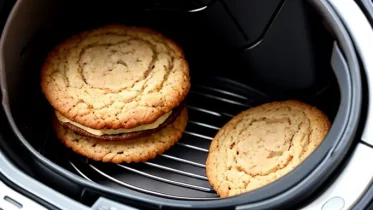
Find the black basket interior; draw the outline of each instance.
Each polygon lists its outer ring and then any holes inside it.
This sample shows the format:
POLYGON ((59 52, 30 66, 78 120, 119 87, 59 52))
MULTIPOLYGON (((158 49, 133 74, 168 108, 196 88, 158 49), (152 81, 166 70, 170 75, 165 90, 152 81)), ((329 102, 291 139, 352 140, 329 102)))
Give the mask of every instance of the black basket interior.
POLYGON ((132 189, 151 194, 169 198, 191 200, 202 200, 219 199, 208 183, 205 174, 205 163, 210 143, 219 128, 240 112, 254 106, 275 100, 298 99, 315 106, 324 111, 332 122, 336 115, 340 100, 339 87, 330 65, 333 38, 323 26, 321 21, 308 4, 303 1, 269 1, 265 4, 258 0, 237 7, 238 1, 215 1, 205 10, 198 12, 150 11, 143 8, 141 4, 124 1, 83 1, 62 1, 52 7, 59 8, 57 12, 50 10, 50 18, 44 21, 23 49, 20 56, 23 62, 19 65, 24 75, 20 76, 17 90, 11 90, 9 94, 18 96, 12 97, 11 106, 18 128, 35 149, 52 161, 84 178, 101 185, 111 186, 115 190, 124 191, 132 189), (192 87, 186 101, 190 118, 182 139, 168 151, 155 159, 144 163, 130 164, 104 164, 88 160, 72 152, 63 145, 55 136, 51 126, 52 109, 40 91, 39 78, 40 67, 47 52, 59 42, 76 32, 109 23, 119 23, 151 27, 174 39, 183 49, 190 66, 192 87), (245 14, 251 17, 257 17, 257 21, 249 20, 250 25, 241 23, 245 14), (267 12, 260 14, 254 12, 259 9, 267 12))

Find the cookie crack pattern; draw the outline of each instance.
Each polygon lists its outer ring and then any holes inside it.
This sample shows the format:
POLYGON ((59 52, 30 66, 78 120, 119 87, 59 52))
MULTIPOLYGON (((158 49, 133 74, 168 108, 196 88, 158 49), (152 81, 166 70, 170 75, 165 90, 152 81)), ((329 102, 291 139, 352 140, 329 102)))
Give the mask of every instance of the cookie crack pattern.
MULTIPOLYGON (((157 55, 155 54, 153 54, 151 63, 149 64, 148 68, 144 73, 143 78, 147 78, 150 73, 154 70, 155 66, 156 65, 154 65, 157 59, 157 55)), ((136 81, 135 84, 137 83, 136 81)))
POLYGON ((268 103, 242 112, 229 121, 218 133, 211 144, 209 154, 206 163, 206 173, 210 183, 221 197, 227 197, 256 189, 272 182, 291 171, 307 157, 322 142, 330 128, 330 123, 327 117, 320 111, 315 108, 297 101, 289 100, 290 101, 268 103))
MULTIPOLYGON (((97 41, 94 43, 87 46, 82 49, 79 56, 78 62, 80 69, 77 71, 82 74, 82 70, 84 67, 89 62, 81 62, 82 55, 89 49, 93 48, 94 47, 104 47, 107 51, 110 47, 123 44, 123 45, 128 46, 130 42, 135 41, 140 41, 145 42, 151 47, 152 51, 156 52, 155 47, 155 46, 151 43, 147 41, 144 41, 140 39, 130 38, 125 41, 121 41, 117 43, 113 44, 98 44, 99 42, 97 41)), ((157 54, 155 53, 154 52, 153 57, 151 62, 149 65, 148 69, 144 74, 143 78, 141 79, 145 79, 150 72, 154 69, 154 64, 157 59, 157 54)), ((109 55, 112 55, 116 53, 120 52, 121 55, 133 54, 135 51, 134 49, 127 51, 122 52, 124 51, 115 50, 111 49, 109 55)), ((125 65, 123 66, 128 67, 128 64, 124 61, 120 59, 115 63, 125 65)), ((106 90, 106 88, 97 87, 90 85, 91 88, 106 90)), ((121 92, 129 88, 123 88, 116 91, 117 92, 121 92)), ((88 85, 83 75, 81 75, 86 84, 88 85)), ((138 80, 131 86, 133 87, 140 80, 138 80)), ((108 71, 113 71, 113 68, 109 68, 108 71)), ((108 35, 116 35, 111 33, 112 34, 105 34, 108 35)), ((138 62, 138 58, 137 57, 136 62, 138 62)))
POLYGON ((117 129, 122 128, 127 129, 154 122, 161 116, 169 112, 183 101, 190 88, 189 68, 182 51, 174 42, 161 34, 146 28, 132 27, 117 25, 111 25, 78 34, 66 40, 50 52, 43 65, 41 75, 41 82, 42 90, 51 105, 60 113, 67 118, 82 125, 95 129, 117 129))
MULTIPOLYGON (((237 157, 235 156, 234 155, 233 159, 236 166, 235 169, 240 172, 243 172, 248 175, 253 177, 260 176, 266 176, 270 174, 287 166, 290 160, 281 166, 279 165, 269 170, 265 173, 257 174, 251 174, 250 171, 253 168, 257 166, 258 165, 254 165, 250 167, 247 171, 241 166, 237 163, 237 157)), ((272 119, 268 119, 265 117, 263 117, 259 119, 254 119, 250 122, 248 127, 244 127, 238 134, 239 137, 245 130, 250 129, 249 127, 254 123, 262 121, 266 123, 267 125, 270 124, 278 123, 283 122, 287 122, 291 126, 291 122, 289 118, 272 119)), ((278 157, 283 155, 284 151, 269 150, 265 149, 269 152, 267 156, 267 158, 271 158, 278 157)), ((285 151, 290 151, 292 146, 295 134, 299 132, 300 129, 298 125, 298 129, 290 138, 290 142, 288 147, 285 151)), ((237 143, 238 145, 242 138, 240 138, 231 144, 230 149, 232 150, 233 146, 237 143)))

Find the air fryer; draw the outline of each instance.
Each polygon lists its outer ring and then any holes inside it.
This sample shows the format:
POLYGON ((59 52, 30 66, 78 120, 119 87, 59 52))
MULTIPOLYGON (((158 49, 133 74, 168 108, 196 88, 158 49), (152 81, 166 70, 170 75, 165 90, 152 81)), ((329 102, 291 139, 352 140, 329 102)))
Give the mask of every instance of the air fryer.
POLYGON ((19 168, 59 192, 84 205, 91 206, 100 198, 139 208, 258 208, 299 208, 307 205, 328 189, 349 160, 361 137, 366 119, 367 105, 366 76, 352 41, 343 24, 327 1, 272 0, 268 1, 252 0, 248 1, 230 0, 195 1, 153 1, 149 0, 133 1, 72 1, 22 0, 17 2, 9 18, 2 37, 1 48, 1 82, 4 111, 10 126, 3 126, 4 139, 1 143, 3 148, 9 148, 5 153, 15 158, 19 168), (191 81, 192 86, 186 101, 189 112, 189 122, 181 140, 165 153, 148 162, 129 164, 116 164, 95 162, 79 155, 64 146, 56 137, 51 126, 50 118, 52 109, 41 92, 39 71, 48 51, 64 39, 78 32, 111 23, 150 27, 168 36, 182 47, 190 67, 191 81), (232 197, 220 199, 209 185, 205 173, 205 162, 211 141, 220 127, 241 111, 268 102, 289 99, 297 99, 317 107, 326 113, 333 125, 322 144, 301 164, 288 174, 274 182, 256 190, 232 197))

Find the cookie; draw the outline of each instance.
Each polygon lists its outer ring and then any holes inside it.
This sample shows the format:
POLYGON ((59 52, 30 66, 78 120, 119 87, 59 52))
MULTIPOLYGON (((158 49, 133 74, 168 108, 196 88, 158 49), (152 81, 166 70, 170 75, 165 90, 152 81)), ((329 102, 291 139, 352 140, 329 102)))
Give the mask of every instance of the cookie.
POLYGON ((48 101, 58 113, 75 123, 91 129, 130 129, 153 123, 163 116, 168 116, 173 109, 182 103, 190 88, 189 67, 182 50, 175 42, 156 31, 147 28, 118 25, 108 25, 93 30, 82 32, 67 39, 52 50, 48 55, 42 67, 41 74, 41 89, 48 101))
POLYGON ((118 163, 125 162, 129 163, 134 162, 142 162, 156 157, 156 155, 164 152, 177 142, 180 139, 188 121, 187 110, 185 107, 174 122, 163 129, 149 136, 137 138, 137 139, 122 141, 103 141, 94 139, 77 134, 68 128, 64 126, 56 119, 54 121, 54 128, 58 137, 64 144, 75 152, 89 158, 97 161, 118 163))
POLYGON ((240 113, 223 126, 215 136, 210 146, 208 157, 206 163, 206 172, 209 182, 220 197, 227 197, 241 194, 264 186, 280 178, 295 168, 317 148, 327 135, 331 125, 328 119, 324 113, 316 108, 295 100, 269 103, 249 109, 240 113))

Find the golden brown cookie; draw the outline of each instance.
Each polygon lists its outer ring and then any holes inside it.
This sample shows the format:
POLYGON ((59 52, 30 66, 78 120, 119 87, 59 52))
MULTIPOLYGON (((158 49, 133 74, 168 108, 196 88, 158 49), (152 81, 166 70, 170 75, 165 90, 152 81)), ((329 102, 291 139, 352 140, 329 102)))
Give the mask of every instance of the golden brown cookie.
POLYGON ((206 164, 206 171, 208 179, 210 183, 220 197, 227 197, 236 195, 256 189, 266 185, 285 175, 298 165, 316 149, 326 136, 331 126, 329 120, 321 111, 316 108, 298 101, 292 100, 269 103, 246 110, 236 116, 220 129, 211 144, 206 164))
POLYGON ((54 121, 54 128, 57 134, 57 136, 64 144, 75 152, 89 158, 97 161, 118 163, 125 162, 129 163, 132 162, 142 162, 156 157, 156 155, 164 152, 177 142, 180 139, 188 121, 187 109, 185 107, 178 118, 171 124, 170 124, 165 128, 149 136, 137 138, 137 139, 121 141, 104 141, 82 136, 75 133, 61 124, 56 118, 54 121))
POLYGON ((66 40, 51 51, 43 64, 41 75, 41 84, 42 90, 47 99, 57 112, 72 121, 93 129, 128 129, 155 122, 159 118, 168 113, 182 102, 190 89, 189 67, 181 49, 176 43, 156 31, 146 28, 117 25, 110 25, 80 33, 66 40))

